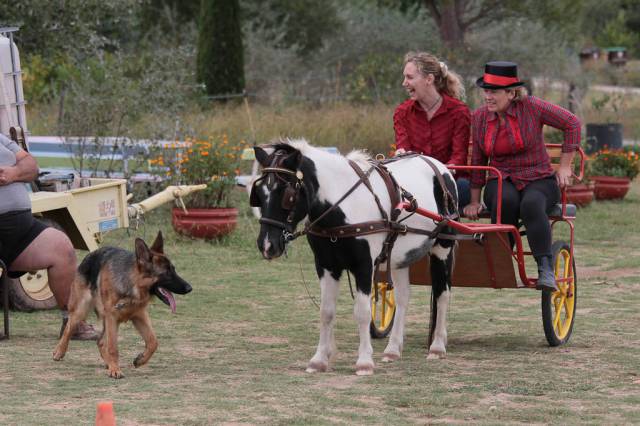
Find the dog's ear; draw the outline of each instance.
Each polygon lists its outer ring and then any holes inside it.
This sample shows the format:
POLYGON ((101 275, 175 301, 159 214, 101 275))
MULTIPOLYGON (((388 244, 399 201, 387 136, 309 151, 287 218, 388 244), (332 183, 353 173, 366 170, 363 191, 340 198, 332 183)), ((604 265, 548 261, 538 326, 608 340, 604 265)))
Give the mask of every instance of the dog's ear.
POLYGON ((161 232, 162 231, 159 231, 154 242, 153 243, 150 249, 150 250, 154 252, 163 254, 163 236, 161 232))
POLYGON ((144 241, 139 238, 135 238, 135 247, 136 259, 139 266, 146 270, 146 266, 152 262, 152 255, 150 250, 144 241))

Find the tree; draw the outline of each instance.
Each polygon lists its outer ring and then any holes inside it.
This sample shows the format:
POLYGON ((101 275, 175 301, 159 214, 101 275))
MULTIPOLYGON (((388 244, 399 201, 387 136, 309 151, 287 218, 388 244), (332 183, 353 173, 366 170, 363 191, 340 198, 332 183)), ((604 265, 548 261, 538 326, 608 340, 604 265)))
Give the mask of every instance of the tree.
POLYGON ((200 0, 144 0, 140 9, 140 25, 143 33, 148 33, 156 28, 164 33, 169 33, 174 37, 178 36, 184 31, 184 27, 191 24, 196 23, 198 14, 200 11, 200 0))
POLYGON ((575 24, 567 21, 567 16, 575 16, 577 11, 581 8, 583 0, 377 0, 380 5, 399 9, 406 12, 412 11, 411 4, 422 5, 427 11, 438 27, 441 39, 445 47, 451 50, 459 49, 464 46, 466 34, 475 28, 492 24, 509 18, 520 17, 540 20, 549 25, 562 26, 566 29, 573 29, 575 24))
POLYGON ((326 38, 336 33, 341 24, 337 16, 336 3, 332 0, 243 0, 243 9, 246 19, 251 25, 253 29, 261 28, 268 39, 276 48, 288 48, 293 47, 300 56, 306 56, 320 48, 326 38))
POLYGON ((199 26, 197 61, 197 77, 199 82, 203 83, 207 94, 212 95, 231 94, 243 92, 245 83, 244 76, 244 60, 243 55, 242 32, 240 20, 240 9, 238 0, 202 0, 201 7, 201 14, 199 26))

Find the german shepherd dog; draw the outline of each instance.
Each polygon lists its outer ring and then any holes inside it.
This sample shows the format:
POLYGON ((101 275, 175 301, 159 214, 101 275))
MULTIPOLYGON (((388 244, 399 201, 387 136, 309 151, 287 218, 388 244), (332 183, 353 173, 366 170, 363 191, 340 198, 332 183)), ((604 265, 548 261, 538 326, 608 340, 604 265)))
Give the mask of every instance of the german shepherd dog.
POLYGON ((92 307, 103 322, 102 334, 97 342, 100 354, 105 363, 111 377, 117 379, 124 377, 120 368, 117 341, 119 324, 130 320, 145 342, 145 350, 134 359, 133 366, 139 367, 147 363, 157 348, 158 343, 146 308, 154 294, 175 312, 175 300, 172 293, 188 294, 193 288, 177 274, 172 264, 163 251, 163 238, 160 231, 150 249, 140 237, 135 239, 135 253, 115 247, 103 247, 87 255, 78 268, 76 279, 73 283, 68 305, 69 317, 63 333, 53 355, 53 359, 58 361, 63 358, 68 348, 69 340, 78 323, 86 318, 89 311, 92 307))

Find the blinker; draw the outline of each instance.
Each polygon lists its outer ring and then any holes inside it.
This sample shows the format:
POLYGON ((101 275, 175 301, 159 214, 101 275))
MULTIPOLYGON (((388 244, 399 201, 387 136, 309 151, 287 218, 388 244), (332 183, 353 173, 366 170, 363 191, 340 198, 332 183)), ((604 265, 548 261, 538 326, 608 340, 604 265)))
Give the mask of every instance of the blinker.
POLYGON ((295 188, 291 185, 287 185, 284 191, 281 204, 283 209, 287 210, 291 210, 295 205, 297 192, 295 188))

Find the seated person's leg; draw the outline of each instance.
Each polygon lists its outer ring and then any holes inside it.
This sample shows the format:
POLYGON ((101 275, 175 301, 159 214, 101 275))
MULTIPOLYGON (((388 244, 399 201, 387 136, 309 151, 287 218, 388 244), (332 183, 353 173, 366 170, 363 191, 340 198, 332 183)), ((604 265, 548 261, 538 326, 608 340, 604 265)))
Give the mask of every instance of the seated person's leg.
MULTIPOLYGON (((50 288, 63 314, 63 330, 66 324, 67 314, 67 306, 71 288, 75 275, 77 262, 74 248, 71 242, 64 233, 56 229, 47 227, 39 221, 34 221, 30 211, 25 218, 25 228, 30 228, 32 232, 24 234, 26 238, 33 238, 10 265, 10 271, 32 271, 42 269, 47 269, 50 288)), ((73 340, 95 340, 99 339, 99 333, 89 324, 83 321, 78 326, 72 337, 73 340)))
POLYGON ((469 204, 471 196, 470 181, 466 178, 457 178, 456 182, 458 193, 458 208, 461 213, 467 204, 469 204))
POLYGON ((62 232, 53 228, 45 228, 18 256, 11 265, 10 270, 15 271, 33 271, 41 269, 47 269, 50 288, 60 308, 65 310, 68 301, 71 285, 75 276, 77 262, 74 248, 66 235, 62 232))
MULTIPOLYGON (((501 222, 504 224, 510 224, 517 226, 519 217, 520 193, 510 180, 503 181, 502 194, 502 213, 501 222)), ((490 210, 492 223, 497 223, 497 190, 498 188, 497 179, 492 179, 486 184, 483 196, 484 203, 490 210)))
POLYGON ((531 182, 523 191, 522 201, 520 206, 521 216, 527 231, 527 237, 533 255, 537 262, 539 275, 538 282, 538 288, 557 289, 553 271, 551 247, 552 243, 551 229, 548 217, 548 213, 560 199, 560 191, 554 176, 553 177, 531 182))
MULTIPOLYGON (((503 180, 502 192, 501 223, 518 226, 520 199, 520 193, 515 186, 510 180, 503 180)), ((497 197, 498 183, 497 179, 492 179, 487 184, 484 191, 483 198, 485 205, 491 210, 491 219, 492 223, 497 223, 497 197)), ((515 243, 514 236, 509 233, 509 239, 512 249, 515 243)))
POLYGON ((551 229, 548 217, 548 213, 558 202, 560 198, 560 190, 554 177, 531 182, 523 191, 520 207, 520 213, 527 232, 527 236, 532 252, 534 256, 551 256, 551 229))

